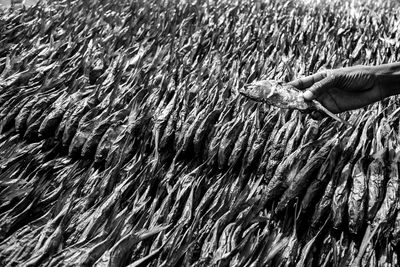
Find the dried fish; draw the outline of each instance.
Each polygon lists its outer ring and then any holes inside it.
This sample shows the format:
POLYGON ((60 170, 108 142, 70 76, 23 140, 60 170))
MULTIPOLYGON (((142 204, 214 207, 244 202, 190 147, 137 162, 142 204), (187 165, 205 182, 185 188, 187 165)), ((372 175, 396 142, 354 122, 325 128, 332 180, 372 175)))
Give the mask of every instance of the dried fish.
POLYGON ((382 202, 384 197, 385 185, 385 164, 383 160, 383 156, 386 150, 375 155, 374 160, 369 164, 367 173, 368 185, 368 219, 372 221, 382 202))
POLYGON ((300 196, 308 186, 313 176, 315 171, 323 162, 326 157, 329 153, 332 148, 338 144, 338 139, 334 137, 321 147, 307 162, 300 170, 296 175, 293 181, 291 181, 289 188, 285 192, 278 203, 276 208, 278 211, 284 209, 288 204, 290 202, 294 200, 300 196))
POLYGON ((258 101, 265 102, 271 105, 286 109, 296 109, 302 111, 320 111, 326 114, 335 120, 342 123, 346 125, 351 125, 328 110, 320 103, 318 101, 314 100, 310 102, 305 101, 302 95, 302 92, 293 86, 275 81, 271 80, 264 80, 262 81, 258 81, 247 85, 240 90, 241 94, 253 100, 258 101))
POLYGON ((349 183, 352 174, 353 168, 353 163, 347 163, 344 167, 342 171, 335 189, 332 200, 332 205, 331 209, 333 218, 333 226, 338 229, 342 226, 347 208, 347 203, 350 192, 349 183))
POLYGON ((349 197, 348 204, 348 211, 349 229, 351 233, 358 234, 363 225, 366 213, 366 209, 368 190, 368 183, 367 176, 363 168, 363 162, 360 158, 354 165, 351 177, 352 177, 352 185, 349 197))

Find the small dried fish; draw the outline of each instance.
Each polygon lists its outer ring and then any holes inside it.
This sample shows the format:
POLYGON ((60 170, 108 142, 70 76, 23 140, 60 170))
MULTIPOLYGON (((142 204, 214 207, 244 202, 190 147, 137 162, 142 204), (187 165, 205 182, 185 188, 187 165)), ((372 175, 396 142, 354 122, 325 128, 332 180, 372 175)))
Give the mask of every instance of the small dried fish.
POLYGON ((367 212, 369 220, 373 220, 383 201, 385 196, 385 190, 387 178, 386 169, 384 158, 385 150, 377 153, 372 157, 374 157, 373 161, 369 164, 367 172, 368 186, 368 212, 367 212))
POLYGON ((291 85, 272 80, 260 80, 244 86, 239 92, 243 95, 255 101, 264 102, 277 107, 287 109, 294 109, 302 111, 317 111, 322 112, 326 114, 335 120, 349 126, 352 126, 350 124, 331 112, 325 108, 322 104, 315 100, 311 101, 306 101, 303 97, 301 91, 291 85))
POLYGON ((366 213, 366 204, 368 192, 368 183, 366 174, 362 167, 363 162, 360 158, 356 163, 353 168, 352 175, 352 184, 350 192, 348 199, 348 213, 349 229, 351 233, 358 234, 363 224, 366 213))
POLYGON ((340 229, 344 220, 345 214, 347 207, 348 203, 348 199, 350 192, 349 181, 351 178, 353 167, 353 163, 347 163, 342 170, 337 184, 333 195, 331 209, 332 214, 333 226, 336 229, 340 229))

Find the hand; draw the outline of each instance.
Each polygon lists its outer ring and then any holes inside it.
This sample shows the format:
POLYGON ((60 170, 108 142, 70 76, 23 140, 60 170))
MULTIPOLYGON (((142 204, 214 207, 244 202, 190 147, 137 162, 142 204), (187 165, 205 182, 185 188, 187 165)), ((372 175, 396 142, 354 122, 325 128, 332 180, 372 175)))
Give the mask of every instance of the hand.
POLYGON ((381 87, 377 81, 377 76, 374 67, 366 66, 355 66, 344 68, 324 71, 313 75, 295 80, 289 83, 290 84, 301 90, 306 90, 303 94, 304 98, 309 101, 316 99, 329 110, 334 113, 338 113, 359 108, 383 99, 386 96, 382 94, 381 87))

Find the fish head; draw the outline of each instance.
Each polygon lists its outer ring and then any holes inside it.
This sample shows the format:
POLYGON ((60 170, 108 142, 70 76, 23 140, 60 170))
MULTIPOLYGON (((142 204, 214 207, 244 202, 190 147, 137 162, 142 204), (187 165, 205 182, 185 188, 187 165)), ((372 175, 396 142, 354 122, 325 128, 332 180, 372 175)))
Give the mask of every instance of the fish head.
POLYGON ((276 86, 276 82, 272 81, 264 80, 260 80, 262 81, 256 81, 249 84, 244 85, 239 91, 239 93, 253 100, 258 101, 263 101, 267 99, 271 92, 273 92, 274 87, 276 86))

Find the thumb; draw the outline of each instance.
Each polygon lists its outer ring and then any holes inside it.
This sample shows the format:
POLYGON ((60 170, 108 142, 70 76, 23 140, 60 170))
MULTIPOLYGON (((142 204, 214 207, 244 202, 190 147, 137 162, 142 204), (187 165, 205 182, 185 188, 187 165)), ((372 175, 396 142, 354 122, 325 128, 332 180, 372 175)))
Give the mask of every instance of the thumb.
POLYGON ((303 93, 303 96, 305 100, 310 101, 315 99, 322 95, 324 92, 326 90, 333 87, 335 82, 335 80, 334 76, 329 76, 315 83, 310 87, 303 93))

